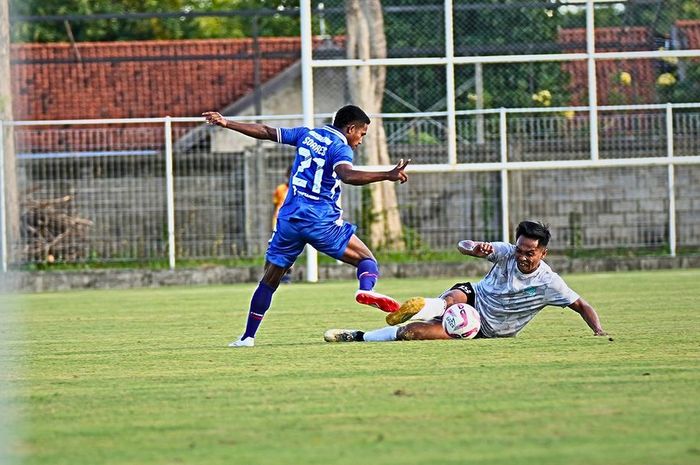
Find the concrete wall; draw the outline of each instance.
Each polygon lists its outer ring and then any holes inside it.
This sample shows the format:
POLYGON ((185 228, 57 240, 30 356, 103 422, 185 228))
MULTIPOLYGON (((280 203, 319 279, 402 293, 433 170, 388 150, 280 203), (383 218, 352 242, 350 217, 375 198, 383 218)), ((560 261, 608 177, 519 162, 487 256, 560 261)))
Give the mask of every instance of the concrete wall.
MULTIPOLYGON (((302 114, 301 76, 298 67, 293 67, 280 80, 262 88, 260 97, 261 109, 260 113, 256 111, 254 100, 249 98, 237 105, 235 104, 224 114, 236 116, 253 116, 257 114, 284 115, 291 115, 302 114)), ((347 103, 346 94, 345 73, 343 69, 323 68, 314 71, 314 108, 316 113, 332 113, 347 103)), ((237 152, 255 147, 257 141, 233 131, 221 130, 213 132, 211 144, 211 151, 216 152, 237 152)), ((289 119, 285 120, 263 121, 273 127, 294 127, 304 125, 302 120, 289 119)), ((316 125, 331 123, 330 121, 316 122, 316 125)), ((268 146, 274 143, 264 143, 268 146)))
MULTIPOLYGON (((120 289, 171 286, 186 286, 249 283, 257 283, 262 273, 262 267, 229 268, 212 266, 193 269, 159 270, 113 270, 10 272, 5 275, 2 284, 3 290, 25 293, 87 289, 120 289)), ((555 270, 563 275, 577 273, 672 269, 683 268, 698 268, 700 274, 700 256, 683 257, 654 257, 632 258, 571 259, 564 257, 550 257, 547 261, 555 270)), ((466 260, 456 263, 383 264, 381 268, 383 278, 454 277, 455 282, 466 279, 479 279, 489 271, 491 264, 485 260, 466 260)), ((319 277, 321 281, 355 279, 355 268, 344 264, 320 266, 319 277)), ((305 267, 296 267, 293 271, 293 282, 304 282, 305 267)))
MULTIPOLYGON (((665 249, 669 240, 667 184, 667 169, 663 167, 533 171, 511 173, 509 178, 510 222, 511 236, 520 220, 528 218, 541 220, 551 224, 553 239, 550 248, 554 251, 635 248, 665 249)), ((283 181, 292 156, 287 147, 279 146, 263 153, 179 154, 175 164, 176 241, 178 259, 253 257, 264 252, 271 230, 272 192, 277 184, 283 181)), ((94 225, 87 229, 87 240, 75 243, 77 260, 140 260, 167 259, 167 245, 164 180, 155 170, 141 170, 136 160, 128 175, 113 174, 105 167, 101 176, 77 176, 59 181, 28 177, 25 186, 51 198, 74 194, 73 208, 76 215, 92 220, 94 225)), ((500 176, 497 172, 459 173, 412 174, 409 182, 396 188, 404 226, 413 239, 409 247, 450 251, 459 239, 501 240, 500 176)), ((683 166, 676 169, 676 218, 678 247, 700 248, 700 166, 683 166)), ((368 228, 363 223, 362 188, 345 185, 343 199, 346 220, 361 225, 357 235, 364 237, 368 228)), ((66 165, 60 173, 76 173, 71 165, 66 165)))

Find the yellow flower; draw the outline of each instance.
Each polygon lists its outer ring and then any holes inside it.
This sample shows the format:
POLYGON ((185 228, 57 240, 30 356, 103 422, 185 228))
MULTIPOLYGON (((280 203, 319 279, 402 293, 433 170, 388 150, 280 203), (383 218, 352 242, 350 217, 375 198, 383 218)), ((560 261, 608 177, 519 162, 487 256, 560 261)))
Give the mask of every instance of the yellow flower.
POLYGON ((628 86, 631 85, 632 81, 632 77, 630 73, 629 72, 624 71, 620 73, 618 77, 619 81, 622 85, 628 86))
POLYGON ((677 65, 679 60, 678 59, 677 57, 663 57, 662 59, 663 61, 672 65, 677 65))
POLYGON ((551 104, 551 92, 548 90, 542 90, 532 95, 532 100, 539 103, 544 106, 550 106, 551 104))
POLYGON ((477 101, 477 95, 472 93, 469 93, 467 96, 468 101, 472 102, 473 103, 477 101))
POLYGON ((562 114, 566 119, 573 119, 575 115, 575 112, 571 110, 569 110, 562 112, 562 114))
MULTIPOLYGON (((663 61, 670 64, 675 65, 678 63, 678 58, 676 57, 663 57, 662 60, 663 61)), ((660 51, 664 51, 666 50, 665 47, 659 47, 658 50, 660 51)))
POLYGON ((675 84, 676 83, 676 79, 674 75, 670 73, 662 73, 657 79, 656 83, 660 86, 671 86, 675 84))

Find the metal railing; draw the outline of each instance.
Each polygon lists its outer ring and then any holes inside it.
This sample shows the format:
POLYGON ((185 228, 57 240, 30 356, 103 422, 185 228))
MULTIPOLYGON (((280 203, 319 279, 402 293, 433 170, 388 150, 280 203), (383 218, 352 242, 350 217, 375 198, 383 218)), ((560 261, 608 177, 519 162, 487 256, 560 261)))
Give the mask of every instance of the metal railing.
MULTIPOLYGON (((552 224, 559 249, 663 248, 673 256, 679 246, 700 246, 700 195, 698 186, 700 167, 700 104, 600 107, 601 129, 611 125, 610 136, 603 129, 600 156, 590 156, 586 108, 514 109, 458 112, 458 162, 452 164, 438 124, 416 124, 425 114, 381 114, 388 133, 414 134, 409 138, 398 138, 388 147, 393 161, 411 156, 411 182, 397 188, 402 221, 411 245, 435 250, 450 249, 458 238, 475 237, 491 240, 509 240, 514 223, 525 217, 538 217, 552 224), (480 143, 473 130, 483 117, 484 137, 480 143)), ((21 200, 18 237, 10 234, 11 219, 2 214, 3 270, 11 265, 52 261, 72 263, 166 260, 172 269, 178 261, 256 257, 263 252, 271 230, 271 192, 282 181, 293 154, 290 148, 268 143, 234 148, 226 152, 212 152, 212 138, 221 128, 200 129, 201 118, 164 118, 18 122, 2 124, 13 128, 17 153, 17 182, 21 200), (61 141, 61 133, 84 127, 67 151, 46 144, 45 133, 61 141), (195 131, 199 134, 197 141, 177 145, 195 131)), ((363 225, 366 220, 361 188, 346 186, 344 204, 347 219, 363 225)), ((286 115, 269 118, 300 121, 302 115, 286 115)), ((365 170, 389 167, 365 166, 365 170)))

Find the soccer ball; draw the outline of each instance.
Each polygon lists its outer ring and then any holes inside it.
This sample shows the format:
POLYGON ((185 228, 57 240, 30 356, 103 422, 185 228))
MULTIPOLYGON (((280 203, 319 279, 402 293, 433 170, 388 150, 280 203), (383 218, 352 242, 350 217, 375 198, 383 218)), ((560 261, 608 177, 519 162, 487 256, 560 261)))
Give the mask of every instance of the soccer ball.
POLYGON ((481 325, 480 316, 474 307, 468 304, 462 303, 451 305, 444 313, 442 319, 442 325, 446 333, 453 338, 465 338, 470 339, 475 337, 479 330, 481 325))

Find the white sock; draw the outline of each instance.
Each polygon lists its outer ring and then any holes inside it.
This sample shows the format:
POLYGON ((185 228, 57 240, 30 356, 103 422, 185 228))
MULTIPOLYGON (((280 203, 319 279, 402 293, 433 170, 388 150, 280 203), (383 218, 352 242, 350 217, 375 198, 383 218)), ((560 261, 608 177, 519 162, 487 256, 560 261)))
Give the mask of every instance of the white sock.
POLYGON ((374 342, 395 341, 398 329, 398 326, 388 326, 375 330, 365 332, 363 337, 364 341, 370 342, 374 342))
POLYGON ((422 309, 411 318, 411 320, 419 320, 428 321, 434 319, 432 318, 440 317, 444 314, 445 310, 446 303, 443 299, 439 298, 425 298, 425 303, 422 309))

